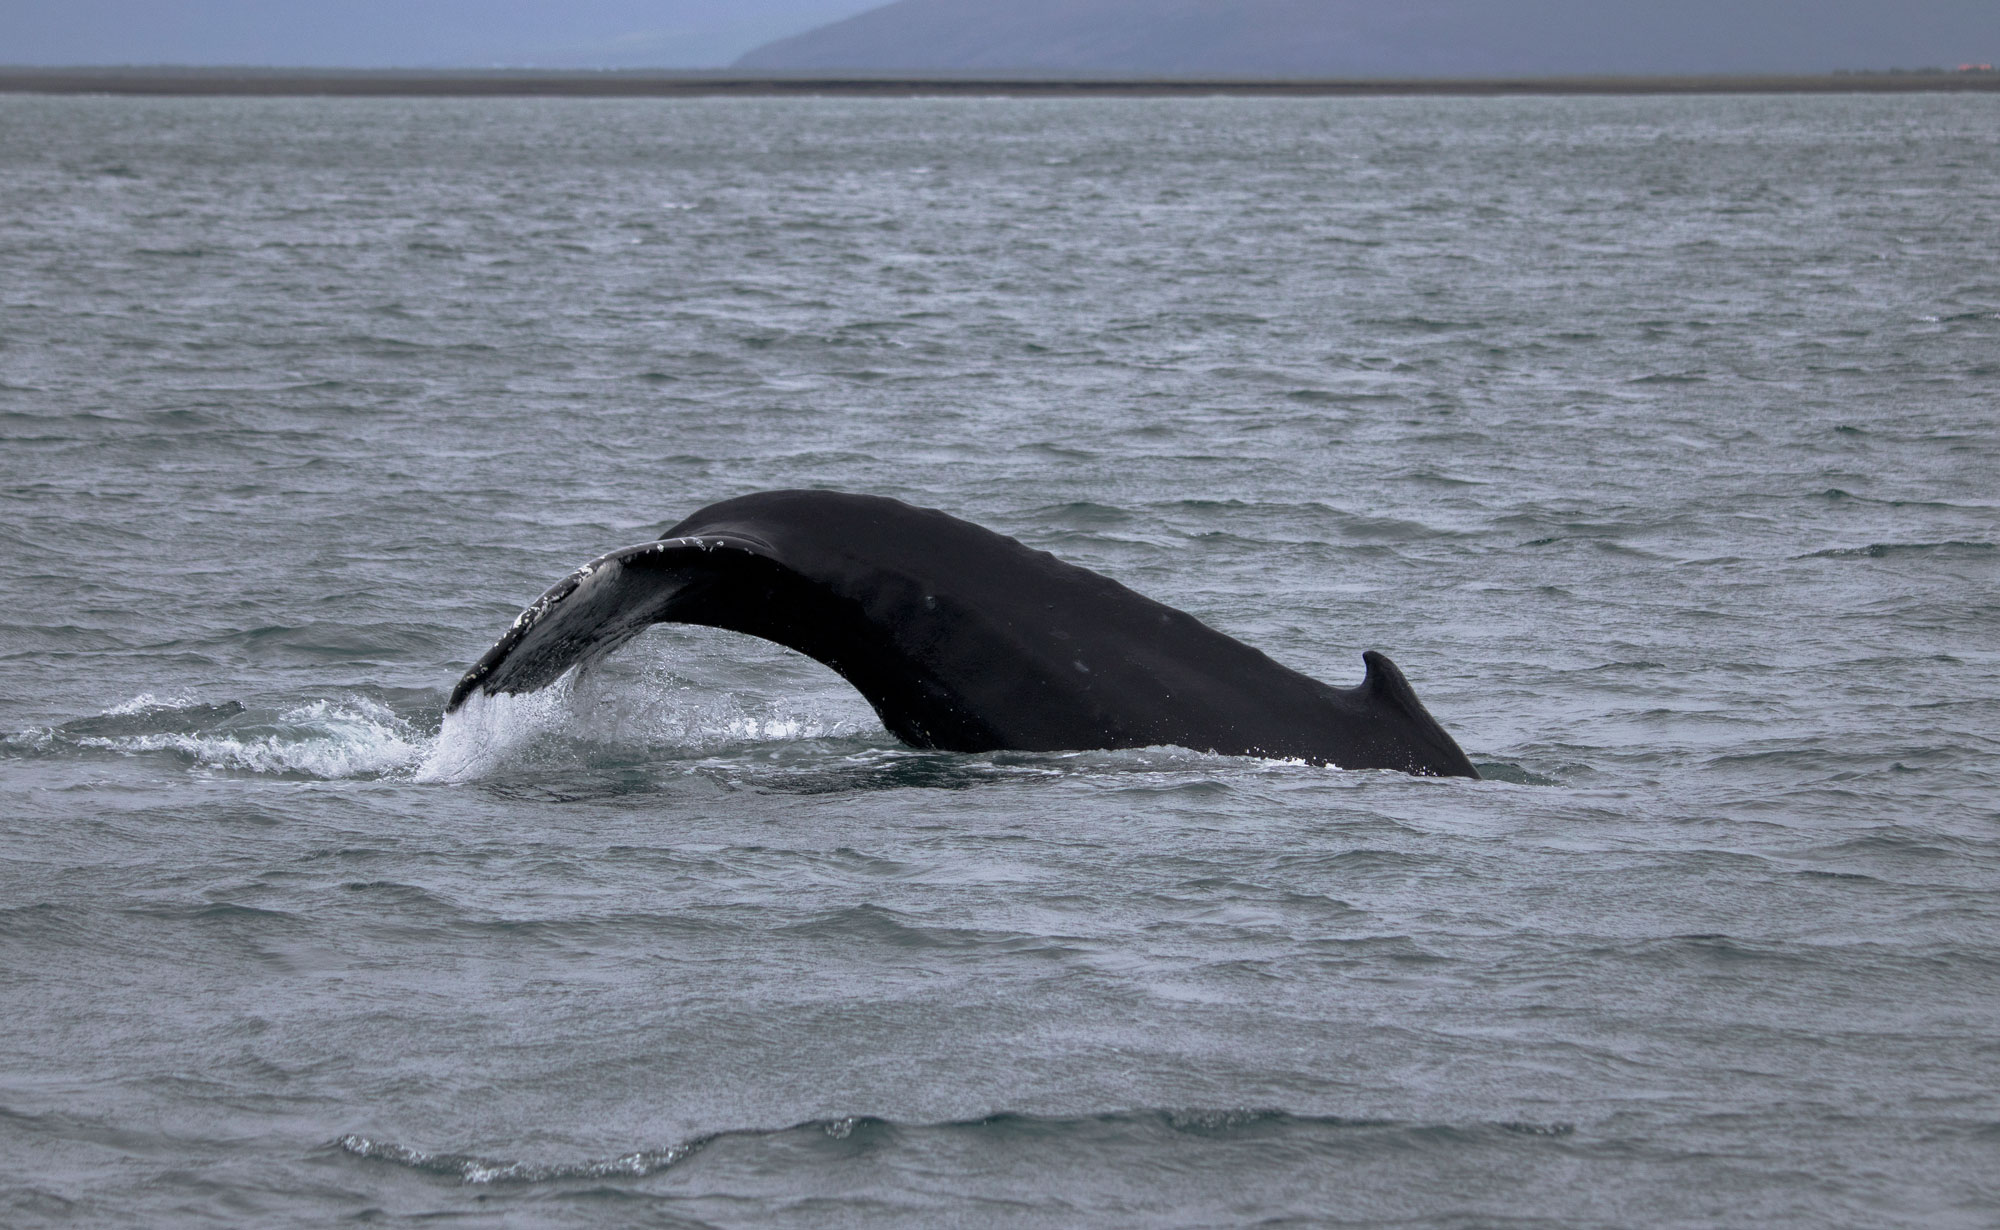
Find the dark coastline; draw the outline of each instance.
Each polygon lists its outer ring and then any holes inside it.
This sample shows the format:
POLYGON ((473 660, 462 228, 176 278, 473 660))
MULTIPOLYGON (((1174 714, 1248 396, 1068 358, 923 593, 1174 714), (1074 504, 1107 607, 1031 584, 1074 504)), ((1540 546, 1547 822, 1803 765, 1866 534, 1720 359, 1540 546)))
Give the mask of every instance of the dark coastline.
POLYGON ((881 96, 1398 96, 1608 95, 2000 92, 2000 73, 1928 70, 1786 75, 1604 76, 1496 79, 1303 79, 863 74, 740 74, 724 71, 389 70, 142 67, 0 68, 0 93, 216 96, 655 97, 826 95, 881 96))

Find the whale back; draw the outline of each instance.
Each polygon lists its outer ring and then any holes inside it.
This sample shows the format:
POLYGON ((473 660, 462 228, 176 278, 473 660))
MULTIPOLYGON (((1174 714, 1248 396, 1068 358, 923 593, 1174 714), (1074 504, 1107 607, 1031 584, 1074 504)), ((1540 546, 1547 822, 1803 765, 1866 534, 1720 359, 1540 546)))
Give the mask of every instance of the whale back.
POLYGON ((1117 582, 970 522, 882 497, 782 490, 733 499, 704 508, 666 531, 661 540, 594 560, 537 601, 454 690, 452 708, 473 690, 518 691, 544 686, 569 665, 606 654, 652 622, 673 621, 719 627, 776 641, 827 664, 865 695, 892 734, 915 746, 961 751, 1047 751, 1173 744, 1209 752, 1295 758, 1349 768, 1389 768, 1427 775, 1477 776, 1469 761, 1420 704, 1399 670, 1382 654, 1364 654, 1368 674, 1359 688, 1334 689, 1117 582))

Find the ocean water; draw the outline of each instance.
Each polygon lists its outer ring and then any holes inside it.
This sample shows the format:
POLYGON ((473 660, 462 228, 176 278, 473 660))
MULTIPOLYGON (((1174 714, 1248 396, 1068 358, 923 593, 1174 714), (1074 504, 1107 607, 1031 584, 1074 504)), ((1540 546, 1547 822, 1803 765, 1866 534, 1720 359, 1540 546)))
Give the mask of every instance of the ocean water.
POLYGON ((160 100, 0 97, 0 1221, 8 1225, 818 1225, 1991 1226, 2000 1213, 2000 97, 1311 100, 160 100), (571 567, 727 496, 795 485, 873 492, 950 510, 1102 571, 1335 684, 1357 682, 1364 648, 1391 653, 1487 780, 1444 781, 1155 750, 964 756, 900 748, 833 673, 770 644, 661 627, 588 676, 441 720, 446 690, 524 603, 571 567))

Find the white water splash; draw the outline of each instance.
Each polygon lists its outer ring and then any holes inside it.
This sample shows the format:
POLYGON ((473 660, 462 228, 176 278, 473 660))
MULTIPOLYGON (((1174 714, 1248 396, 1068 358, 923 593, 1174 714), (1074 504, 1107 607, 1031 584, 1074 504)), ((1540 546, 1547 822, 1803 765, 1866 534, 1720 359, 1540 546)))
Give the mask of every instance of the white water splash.
POLYGON ((166 752, 208 769, 319 779, 393 778, 428 783, 466 782, 524 766, 572 766, 602 756, 710 754, 734 747, 864 735, 881 729, 859 697, 843 687, 747 696, 662 672, 570 672, 548 688, 526 695, 473 695, 432 734, 382 702, 362 696, 318 699, 283 710, 248 711, 241 703, 145 693, 66 725, 0 735, 0 748, 12 755, 59 755, 80 750, 132 755, 166 752))
MULTIPOLYGON (((207 767, 330 779, 385 775, 406 769, 420 760, 426 741, 386 705, 366 698, 351 697, 340 700, 318 700, 282 713, 264 732, 165 732, 83 737, 75 741, 79 747, 134 753, 171 750, 207 767)), ((109 715, 124 716, 191 707, 191 703, 161 705, 147 694, 107 711, 109 715)))
POLYGON ((611 676, 589 671, 571 672, 546 689, 526 694, 472 694, 457 712, 445 715, 439 732, 413 776, 419 782, 460 782, 480 778, 543 752, 557 739, 596 748, 701 751, 731 745, 849 737, 880 728, 861 700, 843 689, 826 696, 785 696, 756 701, 727 692, 654 677, 611 676))
POLYGON ((567 675, 550 687, 534 693, 488 695, 474 691, 457 711, 445 714, 440 729, 412 777, 419 782, 460 782, 486 775, 517 757, 540 738, 569 725, 573 675, 567 675))
POLYGON ((656 669, 623 679, 589 671, 576 677, 570 698, 571 734, 593 742, 612 745, 668 746, 691 750, 710 749, 725 745, 845 737, 881 728, 862 698, 843 683, 823 691, 811 688, 757 696, 714 687, 656 669))

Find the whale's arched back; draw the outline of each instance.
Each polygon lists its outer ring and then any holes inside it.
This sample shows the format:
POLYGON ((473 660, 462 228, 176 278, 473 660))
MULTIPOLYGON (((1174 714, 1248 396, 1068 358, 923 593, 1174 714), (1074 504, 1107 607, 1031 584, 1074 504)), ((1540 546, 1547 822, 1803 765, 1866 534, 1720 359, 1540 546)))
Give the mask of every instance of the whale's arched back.
POLYGON ((456 710, 472 692, 529 692, 553 682, 570 666, 598 659, 658 621, 703 624, 762 637, 804 653, 838 671, 868 699, 891 732, 913 746, 961 751, 1042 751, 1172 745, 1219 753, 1295 758, 1347 768, 1387 768, 1425 775, 1478 776, 1468 759, 1423 707, 1396 666, 1379 653, 1364 654, 1368 674, 1356 689, 1332 688, 1108 578, 961 519, 882 497, 813 491, 776 491, 707 506, 667 531, 661 540, 613 552, 581 567, 534 602, 455 687, 447 707, 456 710))

